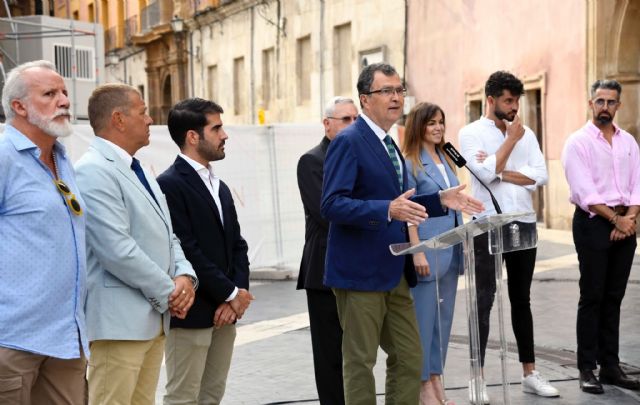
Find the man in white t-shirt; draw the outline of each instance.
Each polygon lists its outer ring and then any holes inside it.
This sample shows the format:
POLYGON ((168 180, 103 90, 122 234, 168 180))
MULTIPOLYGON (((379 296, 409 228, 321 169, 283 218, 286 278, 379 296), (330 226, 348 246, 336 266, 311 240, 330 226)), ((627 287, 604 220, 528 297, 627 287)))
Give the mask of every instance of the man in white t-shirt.
MULTIPOLYGON (((461 152, 470 168, 491 190, 504 213, 526 212, 533 211, 532 194, 538 186, 546 185, 548 176, 543 155, 534 132, 522 124, 518 115, 519 99, 524 92, 523 83, 509 72, 499 71, 491 75, 485 84, 486 111, 484 116, 462 128, 459 134, 461 152)), ((558 391, 542 378, 535 368, 535 361, 532 316, 530 306, 530 291, 536 256, 536 248, 503 254, 508 276, 508 289, 511 306, 511 317, 518 348, 519 359, 523 367, 522 385, 523 391, 547 397, 558 397, 558 391)), ((480 339, 481 362, 483 366, 489 330, 490 313, 496 290, 494 257, 488 253, 487 233, 476 238, 475 249, 476 281, 480 339)), ((473 196, 482 201, 486 209, 479 217, 498 213, 488 192, 477 179, 471 177, 473 196)), ((482 397, 484 403, 490 402, 483 382, 482 397)), ((536 226, 534 222, 520 226, 536 226)))

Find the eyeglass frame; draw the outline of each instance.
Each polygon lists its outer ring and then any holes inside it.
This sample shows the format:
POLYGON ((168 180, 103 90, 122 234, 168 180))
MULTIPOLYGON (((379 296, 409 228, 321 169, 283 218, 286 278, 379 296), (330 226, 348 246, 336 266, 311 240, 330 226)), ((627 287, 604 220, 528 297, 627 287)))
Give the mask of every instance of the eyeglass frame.
POLYGON ((603 108, 606 104, 607 108, 615 108, 620 104, 620 100, 606 99, 599 98, 592 101, 595 106, 599 108, 603 108))
POLYGON ((329 119, 338 120, 345 124, 349 124, 357 120, 358 116, 359 115, 354 115, 356 116, 348 116, 338 117, 328 116, 325 118, 329 119))
POLYGON ((53 182, 58 190, 62 195, 65 202, 69 209, 74 215, 79 216, 83 215, 83 211, 82 207, 76 197, 72 192, 70 188, 63 180, 59 179, 55 179, 53 182))
POLYGON ((407 94, 407 89, 403 87, 395 87, 397 88, 389 87, 384 87, 384 88, 363 93, 361 94, 366 95, 372 95, 377 93, 385 97, 390 97, 395 94, 396 94, 401 97, 405 97, 407 94))

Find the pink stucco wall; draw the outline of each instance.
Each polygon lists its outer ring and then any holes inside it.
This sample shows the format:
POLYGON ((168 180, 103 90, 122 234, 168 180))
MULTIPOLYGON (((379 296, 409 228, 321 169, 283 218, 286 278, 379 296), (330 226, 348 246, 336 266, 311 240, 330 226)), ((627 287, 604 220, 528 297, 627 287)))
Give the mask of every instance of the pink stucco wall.
POLYGON ((457 143, 457 132, 465 123, 465 92, 481 87, 492 72, 498 70, 508 70, 520 77, 546 74, 546 85, 543 105, 545 153, 548 160, 559 160, 565 138, 587 121, 586 44, 586 1, 522 0, 507 2, 500 0, 409 0, 407 79, 409 91, 419 101, 435 102, 442 107, 447 115, 447 138, 457 143))

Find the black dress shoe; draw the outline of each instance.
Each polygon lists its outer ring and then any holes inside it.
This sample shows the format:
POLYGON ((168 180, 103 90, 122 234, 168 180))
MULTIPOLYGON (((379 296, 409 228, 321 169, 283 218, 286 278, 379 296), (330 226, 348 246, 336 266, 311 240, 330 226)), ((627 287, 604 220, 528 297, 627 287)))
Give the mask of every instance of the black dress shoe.
POLYGON ((632 390, 640 390, 640 381, 634 378, 627 376, 618 365, 614 366, 605 366, 601 367, 599 375, 601 383, 613 385, 632 390))
POLYGON ((595 376, 592 370, 581 370, 579 376, 579 384, 582 391, 586 393, 597 394, 602 394, 604 391, 602 385, 595 376))

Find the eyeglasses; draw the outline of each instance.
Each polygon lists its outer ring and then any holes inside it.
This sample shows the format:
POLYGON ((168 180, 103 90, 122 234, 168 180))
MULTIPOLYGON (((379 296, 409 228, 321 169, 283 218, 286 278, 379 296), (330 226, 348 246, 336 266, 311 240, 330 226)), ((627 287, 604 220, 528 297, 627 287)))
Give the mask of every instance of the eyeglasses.
POLYGON ((620 101, 611 99, 607 100, 599 98, 593 101, 593 103, 599 108, 603 108, 606 102, 606 104, 608 108, 614 108, 620 103, 618 102, 620 101))
POLYGON ((53 181, 58 190, 63 196, 65 201, 71 212, 75 215, 79 216, 83 214, 82 208, 77 200, 75 195, 74 195, 69 187, 62 181, 62 180, 58 179, 53 181))
POLYGON ((407 92, 407 90, 403 87, 398 87, 394 88, 390 87, 386 87, 378 90, 374 90, 367 93, 363 93, 363 94, 368 95, 370 95, 378 93, 383 96, 386 97, 390 97, 396 94, 400 97, 402 97, 406 96, 407 92))
POLYGON ((328 119, 338 120, 343 121, 341 122, 345 124, 349 124, 351 123, 357 119, 357 116, 344 116, 342 117, 325 117, 328 119))

